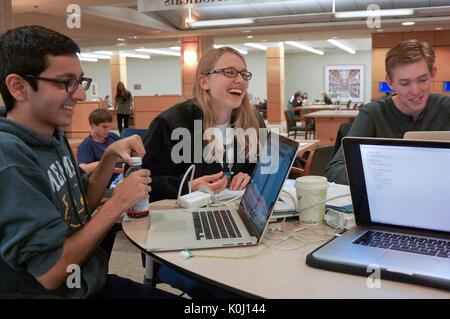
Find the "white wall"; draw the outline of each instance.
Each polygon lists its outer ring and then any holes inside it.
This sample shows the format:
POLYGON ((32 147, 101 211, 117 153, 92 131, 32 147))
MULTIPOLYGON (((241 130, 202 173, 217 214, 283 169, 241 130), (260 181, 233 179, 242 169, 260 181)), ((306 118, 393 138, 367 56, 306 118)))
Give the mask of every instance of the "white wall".
MULTIPOLYGON (((360 51, 353 55, 343 52, 328 53, 323 56, 306 53, 286 53, 285 58, 285 98, 287 102, 295 91, 307 91, 311 99, 320 97, 320 92, 324 90, 325 81, 324 76, 325 65, 354 64, 361 64, 365 65, 364 101, 370 101, 371 95, 371 51, 360 51)), ((180 63, 178 57, 153 56, 150 60, 127 58, 127 76, 128 88, 134 96, 159 95, 172 94, 181 95, 181 84, 180 63), (133 90, 133 84, 141 84, 141 90, 133 90)), ((266 85, 267 73, 265 51, 255 51, 245 55, 248 70, 254 74, 249 84, 248 92, 254 97, 267 98, 267 90, 266 85)), ((111 95, 109 65, 109 60, 100 60, 96 62, 81 62, 86 77, 92 77, 93 81, 97 83, 98 97, 102 98, 106 95, 111 95)))
MULTIPOLYGON (((103 60, 99 59, 98 62, 81 62, 85 77, 92 78, 93 82, 97 83, 97 98, 103 98, 107 95, 111 95, 111 89, 110 85, 111 81, 109 66, 109 60, 103 60)), ((87 97, 89 99, 95 98, 88 92, 87 97)))
POLYGON ((248 71, 253 73, 252 78, 249 83, 248 93, 254 97, 258 97, 262 99, 267 99, 267 89, 266 82, 267 76, 266 59, 264 51, 256 51, 248 54, 244 56, 246 60, 247 66, 248 71))
MULTIPOLYGON (((127 89, 131 92, 133 96, 166 95, 172 94, 177 95, 181 95, 181 75, 179 57, 165 57, 153 56, 150 60, 131 58, 127 58, 127 89), (134 90, 134 84, 141 84, 141 90, 134 90)), ((111 96, 111 81, 109 65, 109 60, 98 60, 98 62, 82 62, 82 67, 86 77, 91 77, 97 84, 98 98, 104 98, 106 94, 111 96)), ((92 98, 88 93, 87 99, 92 98)))
POLYGON ((180 58, 178 57, 166 56, 152 56, 150 60, 127 58, 127 76, 128 88, 133 95, 134 96, 148 96, 157 94, 160 95, 181 95, 182 91, 181 86, 181 75, 180 58), (141 85, 141 90, 134 90, 133 87, 136 83, 141 85))
POLYGON ((320 93, 325 89, 325 81, 324 74, 326 65, 360 64, 364 65, 365 80, 364 83, 364 101, 368 102, 371 98, 371 51, 359 51, 354 55, 343 52, 326 53, 322 56, 310 53, 290 53, 285 55, 285 72, 286 76, 285 83, 285 94, 286 102, 297 91, 308 92, 310 101, 315 98, 320 99, 320 93))

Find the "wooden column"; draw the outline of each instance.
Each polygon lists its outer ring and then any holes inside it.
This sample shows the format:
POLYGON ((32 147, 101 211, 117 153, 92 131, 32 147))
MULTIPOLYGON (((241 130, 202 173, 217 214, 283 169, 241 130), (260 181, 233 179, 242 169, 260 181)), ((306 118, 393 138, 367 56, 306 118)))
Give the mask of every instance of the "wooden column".
POLYGON ((198 62, 203 53, 209 49, 213 47, 213 38, 204 36, 202 37, 185 37, 181 39, 181 64, 182 96, 191 96, 192 94, 193 85, 195 81, 195 76, 198 62), (185 52, 190 52, 188 51, 195 52, 197 59, 194 61, 189 61, 185 60, 185 52))
POLYGON ((269 123, 280 123, 284 120, 285 94, 285 74, 284 53, 284 49, 283 45, 278 47, 269 47, 266 52, 267 76, 267 112, 268 110, 267 118, 269 123))
MULTIPOLYGON (((0 35, 6 32, 6 31, 12 27, 12 0, 0 0, 0 35)), ((1 106, 5 105, 0 94, 0 96, 0 106, 1 106)))

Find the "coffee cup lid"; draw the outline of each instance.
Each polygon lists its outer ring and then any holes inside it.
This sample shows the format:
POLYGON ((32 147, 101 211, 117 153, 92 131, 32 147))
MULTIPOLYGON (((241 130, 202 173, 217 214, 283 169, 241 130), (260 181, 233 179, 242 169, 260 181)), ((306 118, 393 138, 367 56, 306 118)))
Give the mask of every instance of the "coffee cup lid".
POLYGON ((300 189, 311 190, 316 190, 327 189, 329 186, 328 182, 326 177, 320 176, 308 175, 310 176, 303 176, 296 179, 295 187, 300 189))

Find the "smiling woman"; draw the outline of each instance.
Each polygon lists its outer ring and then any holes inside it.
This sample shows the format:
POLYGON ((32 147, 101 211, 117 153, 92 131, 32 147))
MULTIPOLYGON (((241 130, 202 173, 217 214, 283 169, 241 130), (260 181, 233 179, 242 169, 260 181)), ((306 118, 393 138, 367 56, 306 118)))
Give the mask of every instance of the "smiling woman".
MULTIPOLYGON (((200 60, 197 69, 192 98, 176 105, 159 115, 150 125, 148 138, 146 142, 147 154, 143 160, 143 166, 151 170, 154 188, 150 196, 153 201, 163 198, 176 198, 178 187, 181 182, 181 178, 192 163, 196 162, 196 173, 191 185, 193 192, 203 186, 207 186, 216 192, 223 190, 228 182, 222 171, 231 177, 230 188, 243 189, 247 184, 253 165, 249 160, 249 149, 257 143, 256 135, 246 143, 243 131, 253 128, 258 129, 264 127, 263 120, 250 104, 247 93, 249 82, 253 74, 247 70, 244 57, 237 51, 228 47, 223 47, 218 49, 212 49, 206 52, 200 60), (205 147, 203 154, 207 153, 206 146, 210 144, 216 146, 208 148, 212 152, 207 154, 208 164, 204 158, 199 162, 194 160, 194 153, 188 156, 184 153, 182 164, 176 164, 173 151, 176 141, 171 140, 172 131, 176 129, 185 128, 190 134, 189 140, 183 140, 189 150, 199 143, 205 147), (235 141, 246 163, 236 163, 237 152, 234 147, 235 141), (215 136, 203 139, 204 133, 216 128, 220 138, 215 136), (233 138, 224 139, 227 128, 236 130, 233 138), (195 119, 200 121, 200 125, 194 126, 195 119), (194 141, 195 137, 200 137, 200 141, 194 141)), ((186 183, 183 188, 188 188, 186 183)))
MULTIPOLYGON (((150 125, 145 145, 147 152, 143 159, 143 167, 152 171, 152 191, 149 196, 151 201, 176 198, 183 176, 190 166, 195 163, 195 175, 193 181, 182 185, 184 192, 190 188, 193 192, 204 186, 217 193, 228 187, 233 190, 243 190, 249 181, 254 165, 249 155, 250 149, 258 143, 257 130, 264 127, 264 121, 250 104, 247 92, 252 73, 248 71, 244 57, 237 51, 228 47, 208 50, 200 59, 196 72, 196 77, 191 98, 170 108, 159 115, 150 125), (246 137, 243 132, 247 133, 253 129, 254 134, 246 137), (180 152, 178 144, 186 146, 180 152), (175 140, 179 136, 183 137, 179 141, 175 140), (214 130, 214 134, 207 134, 214 130)), ((176 281, 177 274, 165 278, 165 281, 186 292, 191 296, 197 294, 193 289, 203 292, 206 288, 198 283, 190 283, 188 288, 176 281)), ((167 272, 166 267, 161 267, 156 274, 157 277, 167 272)))

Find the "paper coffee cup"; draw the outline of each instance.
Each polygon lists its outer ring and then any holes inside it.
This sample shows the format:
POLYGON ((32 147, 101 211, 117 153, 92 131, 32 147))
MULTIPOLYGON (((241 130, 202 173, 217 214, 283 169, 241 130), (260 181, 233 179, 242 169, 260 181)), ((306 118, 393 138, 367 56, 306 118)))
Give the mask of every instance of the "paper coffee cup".
POLYGON ((297 198, 297 212, 299 212, 299 219, 301 224, 310 225, 319 225, 323 223, 325 210, 325 202, 329 185, 326 177, 318 176, 304 176, 296 179, 295 185, 297 198))

